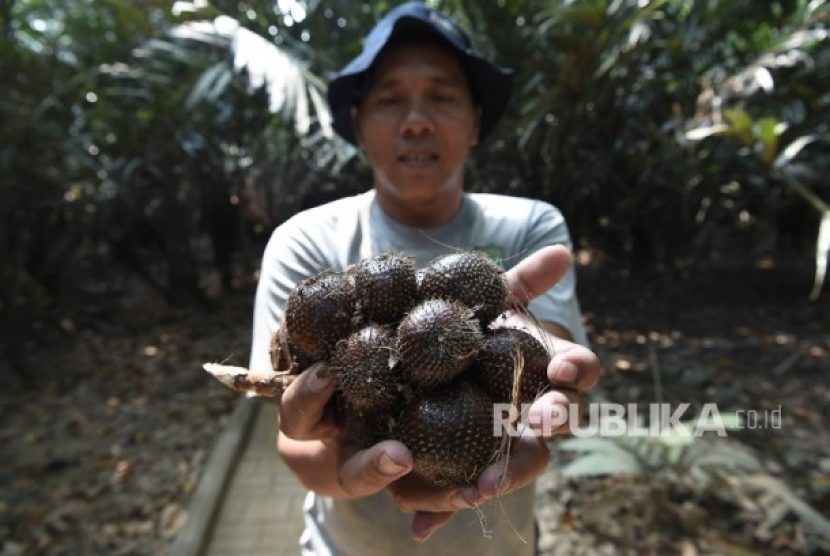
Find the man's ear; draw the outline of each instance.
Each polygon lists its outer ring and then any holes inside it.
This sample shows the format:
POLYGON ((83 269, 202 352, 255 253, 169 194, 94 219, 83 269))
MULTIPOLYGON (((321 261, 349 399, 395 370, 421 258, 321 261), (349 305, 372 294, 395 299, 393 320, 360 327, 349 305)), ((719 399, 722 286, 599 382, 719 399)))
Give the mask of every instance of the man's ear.
POLYGON ((357 145, 361 148, 363 147, 362 143, 361 130, 359 125, 358 108, 353 105, 350 110, 350 115, 352 127, 357 145))

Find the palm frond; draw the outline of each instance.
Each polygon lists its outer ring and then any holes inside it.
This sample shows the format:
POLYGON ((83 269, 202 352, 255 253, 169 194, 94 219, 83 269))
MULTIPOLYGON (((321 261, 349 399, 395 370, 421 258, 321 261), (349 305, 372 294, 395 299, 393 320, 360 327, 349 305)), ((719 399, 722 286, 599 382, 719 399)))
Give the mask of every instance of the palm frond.
POLYGON ((242 26, 236 19, 222 15, 211 21, 192 21, 172 28, 169 35, 178 42, 178 48, 188 43, 206 45, 230 52, 230 61, 216 64, 206 69, 192 90, 189 99, 190 104, 214 100, 230 82, 231 77, 245 74, 247 80, 246 85, 249 93, 264 88, 268 99, 268 108, 271 113, 280 114, 293 123, 295 131, 301 136, 307 135, 315 123, 320 126, 323 138, 331 139, 334 135, 327 103, 321 102, 325 89, 325 83, 320 78, 309 71, 305 64, 288 50, 242 26))

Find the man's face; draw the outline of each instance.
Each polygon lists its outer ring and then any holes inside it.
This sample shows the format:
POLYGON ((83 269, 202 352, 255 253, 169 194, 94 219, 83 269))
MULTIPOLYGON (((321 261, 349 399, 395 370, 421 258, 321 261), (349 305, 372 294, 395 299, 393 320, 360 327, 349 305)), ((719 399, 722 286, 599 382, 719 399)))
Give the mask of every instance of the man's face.
POLYGON ((428 225, 423 218, 432 213, 440 224, 452 217, 457 209, 462 194, 464 165, 470 149, 478 140, 479 112, 473 103, 466 76, 457 59, 451 52, 439 46, 426 44, 407 44, 393 47, 382 54, 376 63, 372 85, 359 107, 353 111, 353 124, 358 142, 372 167, 378 199, 390 215, 404 223, 428 225))

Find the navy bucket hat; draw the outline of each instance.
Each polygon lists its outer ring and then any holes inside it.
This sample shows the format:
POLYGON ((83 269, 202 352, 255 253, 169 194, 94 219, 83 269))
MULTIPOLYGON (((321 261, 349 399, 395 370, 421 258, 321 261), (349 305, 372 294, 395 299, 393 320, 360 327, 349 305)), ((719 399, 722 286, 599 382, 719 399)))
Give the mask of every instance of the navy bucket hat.
POLYGON ((328 102, 333 118, 333 127, 341 136, 352 144, 356 144, 356 139, 352 125, 351 108, 360 102, 367 74, 380 53, 392 38, 402 33, 424 32, 424 36, 435 35, 459 54, 463 69, 467 74, 474 100, 481 110, 481 117, 479 129, 479 140, 483 140, 493 129, 506 109, 511 94, 513 73, 510 69, 498 67, 474 51, 467 36, 452 19, 429 8, 420 2, 408 2, 397 7, 387 13, 370 32, 366 38, 362 52, 354 59, 330 82, 327 93, 328 102))

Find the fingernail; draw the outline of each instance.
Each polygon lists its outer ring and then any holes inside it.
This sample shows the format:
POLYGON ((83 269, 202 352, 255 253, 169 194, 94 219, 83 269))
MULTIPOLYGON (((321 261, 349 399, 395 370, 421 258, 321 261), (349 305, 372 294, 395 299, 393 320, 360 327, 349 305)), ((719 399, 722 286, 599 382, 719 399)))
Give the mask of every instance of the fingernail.
POLYGON ((407 466, 392 459, 389 455, 384 452, 377 458, 377 467, 382 474, 386 476, 394 476, 398 475, 407 469, 407 466))
POLYGON ((477 488, 473 487, 465 487, 458 490, 451 498, 451 504, 458 509, 465 509, 474 507, 478 504, 480 496, 477 488))
POLYGON ((570 417, 569 408, 564 402, 555 402, 546 408, 533 406, 528 416, 528 423, 534 432, 544 437, 548 437, 557 433, 562 427, 568 423, 570 417))
POLYGON ((331 375, 323 375, 322 377, 318 370, 310 370, 311 375, 308 384, 311 390, 316 393, 321 393, 327 389, 332 384, 333 378, 331 375))
POLYGON ((483 488, 480 494, 483 499, 488 500, 497 496, 500 492, 502 479, 505 475, 505 471, 504 464, 500 462, 487 469, 482 475, 478 484, 483 488))
POLYGON ((435 527, 426 527, 421 530, 413 530, 413 536, 416 542, 423 543, 427 541, 431 537, 435 530, 435 527))
POLYGON ((471 487, 465 487, 461 489, 462 496, 472 507, 478 504, 480 500, 480 495, 478 489, 474 487, 470 486, 471 487))
POLYGON ((562 383, 571 384, 577 381, 578 369, 576 365, 569 361, 560 361, 556 369, 553 373, 553 380, 558 383, 562 383))
POLYGON ((432 534, 434 532, 430 530, 423 532, 419 534, 416 534, 414 538, 415 538, 416 542, 421 543, 423 543, 427 541, 432 534))

